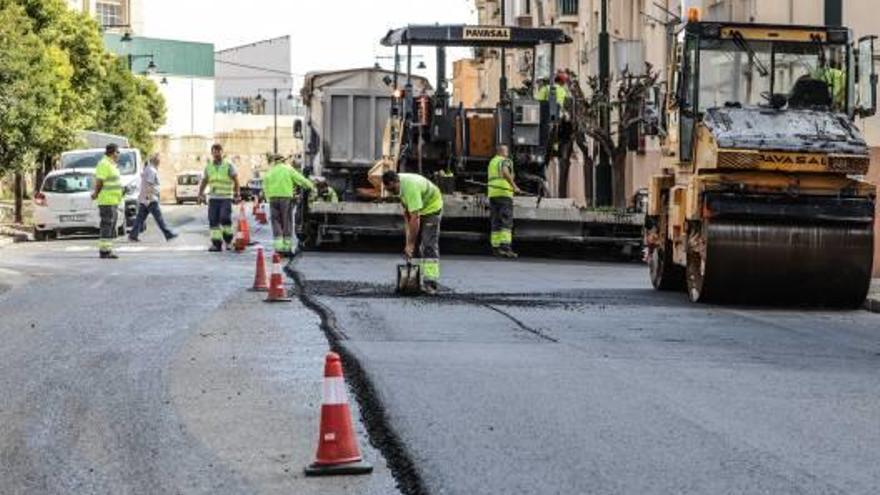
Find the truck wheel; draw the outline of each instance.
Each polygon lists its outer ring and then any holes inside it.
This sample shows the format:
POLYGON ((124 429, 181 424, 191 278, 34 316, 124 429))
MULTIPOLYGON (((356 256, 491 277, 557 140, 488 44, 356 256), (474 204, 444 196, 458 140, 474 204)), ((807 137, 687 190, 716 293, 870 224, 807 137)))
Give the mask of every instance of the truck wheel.
POLYGON ((667 239, 662 246, 655 248, 650 258, 649 262, 651 282, 655 289, 663 291, 680 291, 685 289, 686 285, 686 280, 684 268, 675 264, 672 259, 672 244, 667 239))

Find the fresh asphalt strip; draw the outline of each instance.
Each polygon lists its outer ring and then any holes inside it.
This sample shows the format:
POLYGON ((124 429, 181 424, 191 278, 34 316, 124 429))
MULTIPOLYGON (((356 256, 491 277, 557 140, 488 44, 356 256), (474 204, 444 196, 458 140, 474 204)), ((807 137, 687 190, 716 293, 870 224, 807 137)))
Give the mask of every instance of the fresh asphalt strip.
POLYGON ((309 293, 306 278, 289 264, 283 270, 295 282, 297 295, 302 304, 317 314, 321 322, 321 328, 327 337, 331 350, 341 356, 346 380, 353 390, 371 442, 384 456, 401 492, 405 495, 424 495, 428 493, 420 474, 411 456, 398 435, 391 426, 384 408, 368 375, 356 357, 343 343, 348 338, 338 326, 336 318, 332 311, 309 293))

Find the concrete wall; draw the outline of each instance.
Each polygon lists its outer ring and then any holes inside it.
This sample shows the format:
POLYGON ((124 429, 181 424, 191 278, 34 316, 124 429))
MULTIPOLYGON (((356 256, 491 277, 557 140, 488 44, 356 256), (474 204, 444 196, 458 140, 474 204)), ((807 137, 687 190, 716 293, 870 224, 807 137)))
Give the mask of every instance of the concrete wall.
MULTIPOLYGON (((224 115, 213 140, 202 136, 159 136, 156 140, 156 149, 162 160, 160 175, 163 202, 174 201, 174 191, 175 177, 177 173, 202 170, 210 156, 210 148, 214 142, 222 144, 226 155, 237 167, 243 184, 268 167, 266 154, 272 152, 273 142, 273 127, 243 129, 232 129, 230 121, 224 115), (226 128, 225 132, 218 132, 222 128, 226 128)), ((279 127, 279 151, 287 156, 302 152, 300 142, 293 138, 291 123, 284 127, 279 127)))

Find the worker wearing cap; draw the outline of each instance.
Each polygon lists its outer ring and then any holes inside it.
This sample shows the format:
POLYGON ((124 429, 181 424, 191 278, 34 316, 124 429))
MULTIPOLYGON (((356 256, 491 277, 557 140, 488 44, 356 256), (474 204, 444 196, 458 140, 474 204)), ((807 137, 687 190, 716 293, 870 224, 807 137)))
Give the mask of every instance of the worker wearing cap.
POLYGON ((224 158, 222 146, 214 143, 211 150, 213 156, 206 166, 199 189, 199 199, 202 203, 205 198, 205 188, 210 186, 210 197, 208 203, 208 210, 211 244, 209 251, 216 252, 222 251, 222 246, 225 241, 227 250, 231 249, 231 244, 233 240, 232 216, 232 203, 240 201, 240 188, 237 171, 234 165, 224 158))
POLYGON ((515 183, 513 162, 509 157, 509 151, 507 145, 499 145, 496 150, 496 155, 490 162, 488 168, 488 174, 487 195, 489 199, 491 235, 490 239, 493 255, 508 258, 516 258, 517 254, 512 250, 512 235, 514 206, 513 202, 514 194, 523 192, 515 183))
POLYGON ((423 176, 416 174, 387 171, 382 176, 382 183, 388 191, 399 198, 402 205, 405 222, 405 240, 404 256, 409 260, 413 258, 418 240, 424 289, 427 294, 436 294, 440 274, 439 251, 439 242, 443 203, 441 191, 437 186, 423 176))
POLYGON ((106 146, 104 155, 98 163, 95 170, 95 188, 91 196, 97 203, 100 215, 100 238, 98 242, 99 254, 101 259, 117 259, 118 257, 113 250, 113 240, 116 236, 116 231, 118 219, 118 209, 123 197, 123 189, 117 164, 119 153, 118 145, 111 143, 106 146))
POLYGON ((301 252, 298 248, 298 243, 294 243, 294 222, 295 194, 299 188, 312 191, 316 188, 313 183, 296 169, 284 161, 283 157, 276 154, 273 158, 273 165, 263 176, 263 193, 269 202, 273 235, 273 246, 275 251, 287 257, 293 257, 301 252))
POLYGON ((328 183, 326 179, 321 178, 314 180, 315 187, 316 189, 315 194, 310 197, 310 203, 319 202, 338 203, 338 196, 336 192, 328 183))

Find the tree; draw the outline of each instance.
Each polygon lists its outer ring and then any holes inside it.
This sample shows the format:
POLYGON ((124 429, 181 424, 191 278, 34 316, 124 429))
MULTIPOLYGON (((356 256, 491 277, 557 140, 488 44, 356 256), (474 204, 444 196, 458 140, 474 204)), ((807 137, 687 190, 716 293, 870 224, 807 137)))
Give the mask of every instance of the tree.
POLYGON ((624 70, 618 82, 616 98, 602 90, 602 85, 597 77, 589 77, 587 84, 591 93, 590 97, 584 96, 575 74, 569 71, 569 88, 574 100, 574 139, 588 163, 587 178, 587 193, 589 198, 593 188, 591 171, 593 163, 592 156, 596 155, 591 149, 588 138, 605 151, 611 159, 613 182, 613 202, 615 206, 622 207, 626 205, 624 190, 627 152, 632 148, 632 137, 644 124, 654 124, 646 120, 645 111, 645 103, 651 89, 655 87, 658 79, 658 74, 650 63, 646 63, 644 73, 640 75, 633 75, 624 70), (607 107, 616 118, 616 129, 606 131, 600 124, 601 111, 607 107))
POLYGON ((15 186, 16 200, 15 221, 21 222, 21 203, 22 185, 21 174, 32 166, 41 148, 47 144, 51 138, 49 130, 52 120, 59 110, 60 100, 55 89, 62 83, 52 55, 40 38, 34 34, 31 21, 19 5, 4 3, 0 9, 0 177, 11 173, 16 174, 15 186))
POLYGON ((108 54, 104 58, 105 76, 100 89, 99 113, 97 117, 97 130, 126 136, 134 147, 138 148, 145 154, 151 153, 153 145, 153 133, 164 124, 166 111, 164 101, 154 82, 145 77, 133 75, 124 59, 108 54))

